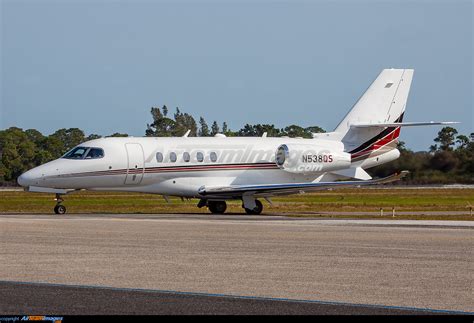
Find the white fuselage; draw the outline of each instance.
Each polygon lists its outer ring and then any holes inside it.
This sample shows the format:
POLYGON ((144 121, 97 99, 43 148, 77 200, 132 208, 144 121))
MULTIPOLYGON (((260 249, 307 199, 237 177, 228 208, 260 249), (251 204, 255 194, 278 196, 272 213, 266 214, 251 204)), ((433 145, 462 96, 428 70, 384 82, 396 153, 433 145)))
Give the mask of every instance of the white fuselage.
POLYGON ((293 173, 280 169, 275 162, 276 149, 283 144, 297 144, 314 145, 322 152, 343 151, 342 142, 328 140, 285 138, 246 137, 127 137, 125 138, 105 138, 93 140, 80 145, 82 147, 92 147, 104 149, 102 158, 84 159, 74 159, 60 158, 28 171, 19 178, 19 182, 22 186, 43 187, 59 189, 77 189, 142 192, 185 197, 198 197, 199 187, 258 184, 315 182, 319 181, 326 172, 312 172, 304 174, 293 173))

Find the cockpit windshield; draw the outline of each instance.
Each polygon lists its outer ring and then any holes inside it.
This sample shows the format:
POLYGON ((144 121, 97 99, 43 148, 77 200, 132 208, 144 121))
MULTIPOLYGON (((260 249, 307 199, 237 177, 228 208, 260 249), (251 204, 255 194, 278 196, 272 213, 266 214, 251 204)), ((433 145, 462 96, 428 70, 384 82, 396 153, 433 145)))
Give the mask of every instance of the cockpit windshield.
POLYGON ((83 147, 75 147, 64 155, 63 156, 62 158, 71 159, 94 159, 101 158, 105 155, 103 149, 99 148, 83 147))

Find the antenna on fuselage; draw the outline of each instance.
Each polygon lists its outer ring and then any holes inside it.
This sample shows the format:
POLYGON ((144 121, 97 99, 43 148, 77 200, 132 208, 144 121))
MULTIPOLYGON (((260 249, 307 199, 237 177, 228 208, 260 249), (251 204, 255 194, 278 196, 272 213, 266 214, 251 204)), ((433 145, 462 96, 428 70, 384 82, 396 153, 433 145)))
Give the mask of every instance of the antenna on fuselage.
POLYGON ((189 133, 190 135, 191 130, 189 128, 187 131, 182 137, 186 137, 184 138, 188 137, 189 133))

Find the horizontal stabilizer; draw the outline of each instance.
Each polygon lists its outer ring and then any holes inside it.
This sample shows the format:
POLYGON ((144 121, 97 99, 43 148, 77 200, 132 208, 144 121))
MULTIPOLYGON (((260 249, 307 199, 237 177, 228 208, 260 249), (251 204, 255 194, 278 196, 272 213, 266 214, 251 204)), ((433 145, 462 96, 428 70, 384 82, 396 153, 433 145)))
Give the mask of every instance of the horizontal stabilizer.
POLYGON ((399 127, 404 126, 402 127, 411 126, 421 126, 442 125, 446 125, 459 124, 459 122, 438 122, 431 121, 427 122, 404 122, 384 123, 380 123, 358 124, 351 124, 350 127, 353 128, 370 128, 374 127, 378 128, 393 127, 399 127))

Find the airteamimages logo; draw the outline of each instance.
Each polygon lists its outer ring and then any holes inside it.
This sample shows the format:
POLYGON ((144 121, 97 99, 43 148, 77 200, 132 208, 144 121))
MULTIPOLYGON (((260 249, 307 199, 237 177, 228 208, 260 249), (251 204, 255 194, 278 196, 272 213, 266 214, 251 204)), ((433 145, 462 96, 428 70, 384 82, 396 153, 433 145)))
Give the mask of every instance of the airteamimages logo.
POLYGON ((63 321, 63 317, 45 316, 12 316, 10 317, 0 317, 0 322, 7 322, 28 321, 47 321, 56 323, 60 323, 63 321))
POLYGON ((217 146, 213 146, 211 150, 207 145, 197 146, 190 148, 186 145, 177 145, 174 147, 156 147, 152 153, 145 157, 145 163, 153 163, 157 161, 168 163, 172 160, 171 155, 179 161, 186 154, 189 158, 191 162, 196 162, 196 156, 201 153, 205 162, 209 161, 211 153, 215 154, 219 163, 231 164, 242 163, 275 162, 281 167, 288 168, 298 168, 315 171, 322 169, 321 163, 333 163, 331 152, 327 149, 315 146, 308 150, 308 147, 292 149, 288 152, 286 156, 277 149, 263 149, 257 148, 253 145, 230 145, 226 144, 221 147, 217 146), (278 156, 283 157, 281 162, 278 161, 278 156))
POLYGON ((263 160, 268 161, 274 161, 275 151, 270 149, 255 149, 253 145, 231 145, 213 146, 211 150, 208 146, 203 144, 201 145, 195 145, 191 148, 187 145, 177 145, 174 147, 156 147, 154 151, 145 158, 146 163, 154 162, 156 154, 161 153, 164 157, 163 162, 170 162, 170 157, 172 153, 182 157, 184 153, 189 153, 192 162, 195 157, 198 153, 202 153, 204 157, 204 161, 208 161, 211 152, 215 153, 220 163, 255 163, 263 160))

